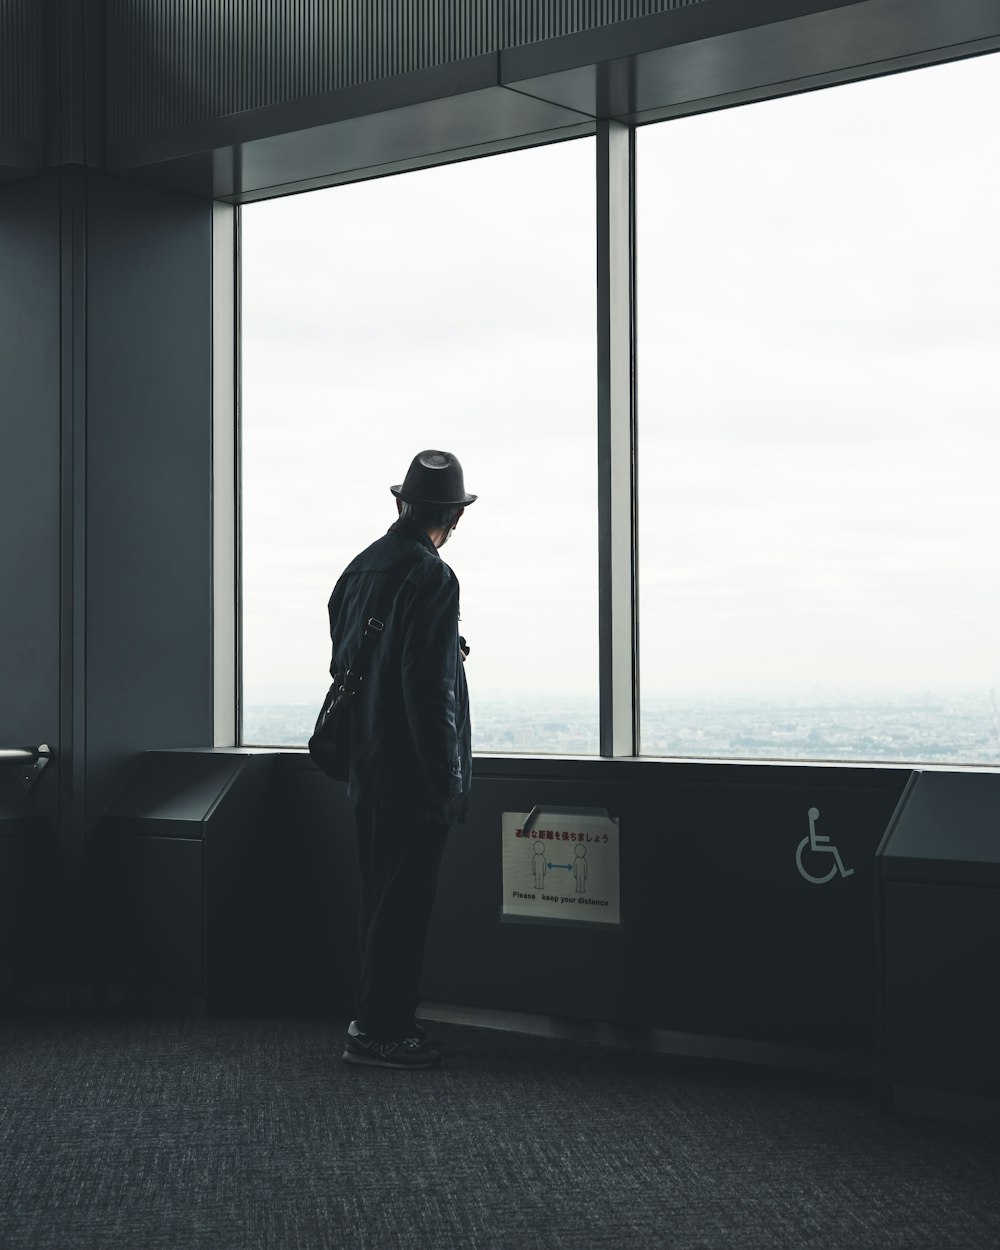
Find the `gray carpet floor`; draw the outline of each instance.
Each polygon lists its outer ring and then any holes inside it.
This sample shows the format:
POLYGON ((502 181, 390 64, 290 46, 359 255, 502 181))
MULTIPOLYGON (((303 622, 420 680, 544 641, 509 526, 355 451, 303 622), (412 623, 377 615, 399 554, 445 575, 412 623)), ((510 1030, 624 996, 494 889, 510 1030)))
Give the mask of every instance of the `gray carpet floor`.
POLYGON ((0 1246, 7 1250, 248 1248, 410 1250, 657 1248, 751 1250, 791 1247, 963 1250, 1000 1247, 1000 1135, 985 1130, 880 1112, 873 1090, 844 1082, 454 1025, 431 1026, 447 1054, 442 1068, 417 1074, 342 1065, 340 1029, 318 1021, 105 1020, 0 1023, 0 1246))

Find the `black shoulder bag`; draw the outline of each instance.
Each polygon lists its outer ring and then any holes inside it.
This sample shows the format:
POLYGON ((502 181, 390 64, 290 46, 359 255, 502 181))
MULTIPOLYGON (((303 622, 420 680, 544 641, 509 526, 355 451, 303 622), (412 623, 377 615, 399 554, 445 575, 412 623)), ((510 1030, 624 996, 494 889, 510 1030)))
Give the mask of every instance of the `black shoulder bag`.
POLYGON ((346 673, 336 674, 325 699, 308 745, 309 752, 316 765, 331 778, 346 781, 349 777, 351 753, 351 723, 354 698, 367 672, 375 644, 382 631, 390 609, 407 575, 416 562, 416 558, 408 556, 391 567, 380 592, 372 600, 366 616, 363 636, 354 661, 346 673))

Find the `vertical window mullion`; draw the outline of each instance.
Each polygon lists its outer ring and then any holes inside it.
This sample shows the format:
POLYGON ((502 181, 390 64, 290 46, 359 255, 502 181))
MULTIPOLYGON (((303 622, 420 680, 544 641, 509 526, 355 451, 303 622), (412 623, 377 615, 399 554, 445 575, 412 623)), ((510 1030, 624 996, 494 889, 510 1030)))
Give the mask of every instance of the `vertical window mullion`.
POLYGON ((635 298, 634 240, 635 236, 634 128, 616 121, 600 121, 597 130, 597 282, 599 545, 600 755, 607 757, 636 755, 638 747, 637 724, 638 695, 637 630, 634 318, 635 298))
MULTIPOLYGON (((230 508, 234 530, 231 553, 232 567, 226 571, 232 578, 236 611, 232 632, 233 687, 231 707, 219 707, 218 677, 216 677, 216 716, 217 734, 231 714, 236 745, 242 745, 244 740, 243 709, 243 511, 242 494, 243 464, 243 297, 242 206, 234 206, 232 221, 233 279, 232 302, 232 391, 231 395, 233 444, 232 500, 226 500, 224 506, 230 508)), ((217 519, 221 510, 218 502, 215 506, 217 519)), ((216 394, 216 405, 220 402, 216 394)))

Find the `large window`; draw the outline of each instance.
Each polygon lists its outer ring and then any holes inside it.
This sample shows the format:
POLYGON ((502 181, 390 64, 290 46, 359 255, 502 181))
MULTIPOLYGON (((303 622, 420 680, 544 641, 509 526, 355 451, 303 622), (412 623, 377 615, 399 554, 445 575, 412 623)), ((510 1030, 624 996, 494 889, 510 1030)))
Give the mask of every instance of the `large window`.
POLYGON ((1000 763, 1000 488, 1000 175, 995 134, 1000 105, 1000 61, 990 56, 643 128, 638 134, 641 750, 658 755, 1000 763))
POLYGON ((594 142, 585 139, 252 205, 242 210, 242 741, 253 744, 304 745, 328 682, 327 598, 343 566, 396 519, 390 485, 401 482, 412 455, 425 448, 445 448, 460 456, 468 489, 478 495, 442 554, 461 580, 462 632, 472 646, 468 663, 475 749, 578 753, 597 752, 597 591, 594 142))
POLYGON ((633 150, 620 123, 581 139, 259 204, 242 210, 242 738, 246 743, 303 745, 327 680, 326 598, 343 565, 393 521, 392 485, 419 449, 442 446, 461 456, 469 489, 480 494, 444 554, 460 576, 476 750, 581 754, 632 741, 632 603, 638 603, 640 753, 673 757, 1000 765, 1000 229, 1000 165, 994 157, 1000 58, 995 54, 640 127, 633 150), (629 472, 631 378, 637 378, 634 479, 629 472), (635 273, 636 336, 630 337, 629 274, 635 273), (639 547, 630 561, 635 481, 639 547), (637 186, 635 234, 624 208, 637 186))

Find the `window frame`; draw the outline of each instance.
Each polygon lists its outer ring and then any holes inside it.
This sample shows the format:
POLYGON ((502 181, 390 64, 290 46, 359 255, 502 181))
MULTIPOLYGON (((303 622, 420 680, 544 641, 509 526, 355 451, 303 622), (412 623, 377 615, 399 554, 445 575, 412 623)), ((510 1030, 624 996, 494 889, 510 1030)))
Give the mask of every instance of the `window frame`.
MULTIPOLYGON (((640 755, 639 726, 640 641, 639 630, 636 266, 636 133, 640 125, 654 124, 667 118, 650 117, 639 120, 596 120, 596 142, 597 399, 599 686, 599 748, 597 758, 692 762, 685 757, 640 755)), ((234 275, 229 281, 234 309, 227 327, 223 318, 222 341, 232 343, 232 377, 219 384, 231 389, 235 436, 219 438, 222 455, 236 457, 231 489, 225 472, 215 472, 216 518, 228 511, 233 537, 217 544, 218 570, 235 591, 235 620, 230 620, 216 588, 217 623, 222 620, 232 648, 216 647, 216 744, 254 749, 243 741, 242 704, 242 544, 240 431, 242 376, 240 365, 241 279, 240 206, 234 207, 231 232, 234 275)), ((884 75, 965 58, 952 52, 889 70, 875 63, 827 83, 763 88, 750 97, 718 103, 699 101, 670 113, 671 119, 764 102, 773 98, 838 87, 884 75)), ((734 756, 709 761, 766 767, 787 765, 892 768, 907 765, 868 761, 787 760, 734 756)), ((487 159, 502 152, 543 146, 579 136, 538 135, 501 145, 474 159, 487 159)), ((226 303, 226 283, 217 264, 217 302, 226 303)), ((559 758, 514 752, 501 758, 545 760, 559 758)), ((988 48, 967 55, 1000 55, 1000 51, 988 48)), ((361 180, 383 176, 367 171, 361 180)), ((437 165, 454 163, 445 156, 437 165)))

